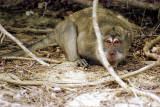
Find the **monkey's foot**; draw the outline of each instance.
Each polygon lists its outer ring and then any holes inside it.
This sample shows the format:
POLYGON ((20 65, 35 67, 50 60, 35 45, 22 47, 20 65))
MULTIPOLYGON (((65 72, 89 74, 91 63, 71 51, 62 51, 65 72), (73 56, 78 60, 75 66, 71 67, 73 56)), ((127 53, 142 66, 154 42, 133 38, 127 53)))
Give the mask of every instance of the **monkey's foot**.
POLYGON ((88 64, 86 60, 84 59, 80 59, 76 61, 75 60, 76 66, 81 67, 86 67, 84 68, 88 67, 88 64))

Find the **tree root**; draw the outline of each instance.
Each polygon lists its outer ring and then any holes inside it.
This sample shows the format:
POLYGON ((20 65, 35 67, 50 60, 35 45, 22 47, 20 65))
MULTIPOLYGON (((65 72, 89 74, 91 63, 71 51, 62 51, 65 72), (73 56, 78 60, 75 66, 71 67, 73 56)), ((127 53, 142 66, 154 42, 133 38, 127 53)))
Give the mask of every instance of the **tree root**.
POLYGON ((159 60, 160 62, 160 56, 155 53, 150 53, 150 50, 149 49, 155 44, 159 41, 160 41, 160 36, 157 37, 157 38, 149 42, 147 42, 143 49, 144 52, 146 56, 147 56, 156 60, 159 60))

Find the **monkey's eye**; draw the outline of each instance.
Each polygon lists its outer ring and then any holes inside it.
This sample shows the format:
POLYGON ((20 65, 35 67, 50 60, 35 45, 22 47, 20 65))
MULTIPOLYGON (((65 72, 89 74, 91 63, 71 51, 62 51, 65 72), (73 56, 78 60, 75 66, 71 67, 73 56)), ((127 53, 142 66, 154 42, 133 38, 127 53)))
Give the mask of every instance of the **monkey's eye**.
POLYGON ((119 46, 120 44, 120 40, 116 38, 115 38, 113 42, 114 46, 119 46))
POLYGON ((111 41, 110 40, 106 40, 106 43, 111 43, 111 41))
POLYGON ((111 45, 112 43, 112 38, 108 38, 108 39, 104 41, 107 45, 111 45))

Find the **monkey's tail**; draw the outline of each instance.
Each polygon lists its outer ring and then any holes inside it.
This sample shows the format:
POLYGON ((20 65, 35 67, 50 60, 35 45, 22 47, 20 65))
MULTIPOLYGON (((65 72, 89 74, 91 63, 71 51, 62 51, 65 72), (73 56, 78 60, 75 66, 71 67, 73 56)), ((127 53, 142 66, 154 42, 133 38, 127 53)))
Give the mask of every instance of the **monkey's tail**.
MULTIPOLYGON (((55 43, 55 41, 53 33, 50 34, 50 35, 44 38, 37 42, 35 42, 35 43, 28 46, 27 45, 27 49, 30 49, 28 50, 33 51, 44 48, 51 44, 51 43, 55 43)), ((14 56, 20 56, 25 54, 25 53, 22 49, 18 49, 20 50, 12 51, 12 52, 0 55, 1 57, 14 56)))

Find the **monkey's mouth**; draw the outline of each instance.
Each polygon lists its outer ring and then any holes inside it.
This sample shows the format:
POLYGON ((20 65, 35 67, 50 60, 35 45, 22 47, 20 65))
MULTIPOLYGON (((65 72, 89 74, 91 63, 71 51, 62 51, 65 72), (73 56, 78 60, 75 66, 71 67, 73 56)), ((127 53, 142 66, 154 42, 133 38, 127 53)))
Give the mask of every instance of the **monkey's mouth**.
POLYGON ((107 58, 108 62, 112 65, 116 64, 114 63, 116 62, 114 57, 110 56, 108 57, 107 58))
POLYGON ((108 60, 111 65, 114 65, 115 63, 116 62, 112 60, 108 60))

